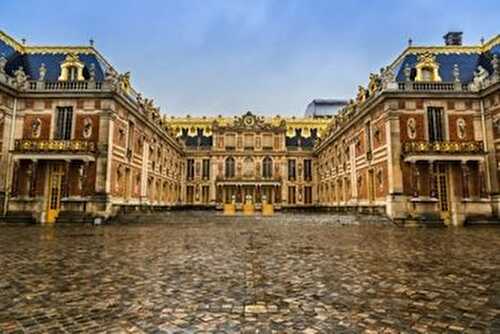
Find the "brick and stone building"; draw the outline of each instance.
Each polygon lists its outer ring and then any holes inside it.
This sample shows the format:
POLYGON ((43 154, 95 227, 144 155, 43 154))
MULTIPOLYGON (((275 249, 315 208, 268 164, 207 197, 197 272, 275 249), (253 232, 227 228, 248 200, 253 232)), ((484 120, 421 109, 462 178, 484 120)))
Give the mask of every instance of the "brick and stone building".
POLYGON ((500 107, 500 35, 478 46, 463 46, 460 32, 445 35, 446 45, 424 47, 410 46, 379 74, 370 74, 368 88, 360 86, 356 99, 333 118, 324 139, 315 147, 319 205, 343 211, 348 208, 360 211, 377 211, 385 214, 395 221, 408 222, 439 221, 459 225, 471 220, 499 217, 499 150, 498 146, 500 107))
POLYGON ((219 209, 228 203, 235 203, 238 210, 248 198, 258 209, 261 203, 271 203, 275 209, 309 208, 336 211, 376 212, 387 216, 396 222, 436 222, 460 225, 468 221, 500 218, 499 168, 500 162, 500 34, 479 45, 462 46, 461 33, 448 33, 442 46, 410 46, 379 73, 370 75, 367 88, 359 86, 356 98, 327 117, 267 117, 248 112, 234 117, 163 117, 151 99, 146 99, 131 86, 129 73, 119 74, 93 46, 61 47, 27 46, 0 32, 0 191, 3 214, 8 218, 28 219, 42 222, 86 220, 112 217, 120 211, 199 207, 219 209))
POLYGON ((315 180, 313 172, 314 146, 326 128, 329 120, 316 118, 272 117, 257 116, 249 112, 237 117, 197 117, 169 118, 169 124, 178 137, 185 145, 186 173, 185 204, 190 205, 199 205, 220 208, 225 204, 235 202, 240 209, 247 197, 260 209, 261 202, 272 203, 275 209, 305 207, 313 207, 317 204, 315 180))
POLYGON ((95 217, 110 217, 123 207, 136 206, 167 207, 181 203, 181 186, 184 158, 182 144, 169 134, 167 124, 151 100, 144 98, 130 86, 130 73, 119 74, 93 46, 59 47, 28 46, 20 43, 4 33, 0 33, 0 111, 1 167, 0 187, 4 215, 45 222, 64 220, 91 219, 95 217))

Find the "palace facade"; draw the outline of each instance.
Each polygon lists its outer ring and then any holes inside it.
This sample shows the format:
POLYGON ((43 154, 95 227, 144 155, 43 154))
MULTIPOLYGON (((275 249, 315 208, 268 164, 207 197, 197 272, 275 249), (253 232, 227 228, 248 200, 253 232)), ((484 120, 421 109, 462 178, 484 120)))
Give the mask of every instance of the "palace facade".
POLYGON ((315 147, 319 206, 337 209, 352 208, 359 211, 380 211, 397 222, 422 222, 435 221, 460 225, 467 221, 499 218, 500 116, 500 35, 478 46, 463 46, 460 33, 450 33, 445 36, 445 45, 424 47, 410 46, 389 65, 376 74, 371 74, 367 88, 360 86, 355 100, 334 117, 322 141, 315 147))
POLYGON ((27 46, 0 32, 0 128, 1 152, 0 191, 3 214, 7 219, 46 222, 87 220, 112 217, 122 211, 199 207, 221 209, 225 204, 234 203, 239 210, 248 199, 258 208, 264 203, 272 204, 275 209, 309 208, 313 210, 376 212, 402 223, 420 223, 435 222, 460 225, 467 221, 497 219, 500 215, 499 171, 500 163, 500 35, 475 46, 462 46, 461 33, 448 33, 442 46, 409 46, 391 63, 376 74, 371 74, 367 88, 360 86, 356 97, 332 117, 267 117, 248 112, 236 117, 164 117, 151 99, 144 98, 130 86, 130 73, 119 74, 93 46, 59 47, 27 46))
POLYGON ((144 98, 130 86, 130 73, 119 74, 93 46, 63 47, 31 47, 18 42, 4 33, 0 33, 0 95, 1 181, 0 185, 4 215, 11 219, 32 220, 43 222, 87 220, 97 217, 107 218, 114 215, 121 209, 132 206, 170 207, 181 203, 181 185, 184 168, 184 152, 181 144, 169 133, 165 118, 161 117, 152 100, 144 98))
POLYGON ((185 145, 186 173, 185 204, 190 205, 201 205, 222 208, 223 204, 235 203, 238 210, 242 207, 246 198, 250 198, 257 208, 264 202, 273 204, 275 209, 294 207, 314 207, 317 202, 315 177, 313 171, 314 147, 327 126, 329 121, 322 119, 307 118, 261 117, 248 112, 240 117, 169 118, 169 124, 178 137, 185 145))

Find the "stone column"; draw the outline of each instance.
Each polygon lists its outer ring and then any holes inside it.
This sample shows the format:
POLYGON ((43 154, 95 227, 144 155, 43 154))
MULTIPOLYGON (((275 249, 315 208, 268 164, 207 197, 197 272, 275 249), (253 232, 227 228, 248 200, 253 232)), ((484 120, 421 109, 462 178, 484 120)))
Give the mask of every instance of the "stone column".
POLYGON ((31 171, 31 177, 30 182, 29 195, 30 197, 34 197, 36 194, 36 189, 37 173, 37 169, 38 165, 37 160, 33 160, 31 166, 30 165, 31 171))
POLYGON ((66 161, 65 164, 65 169, 64 176, 63 181, 64 179, 63 192, 63 196, 60 197, 69 197, 69 186, 70 180, 69 176, 70 168, 70 161, 66 161))
POLYGON ((420 193, 420 172, 418 168, 417 163, 416 161, 412 161, 411 164, 412 176, 413 180, 412 184, 413 192, 413 197, 419 197, 420 193))
POLYGON ((437 198, 436 181, 434 173, 434 164, 432 160, 430 161, 429 162, 429 168, 430 186, 430 197, 437 198))
POLYGON ((469 183, 468 185, 469 179, 469 169, 466 161, 462 161, 461 163, 462 181, 462 198, 465 199, 469 198, 469 183))

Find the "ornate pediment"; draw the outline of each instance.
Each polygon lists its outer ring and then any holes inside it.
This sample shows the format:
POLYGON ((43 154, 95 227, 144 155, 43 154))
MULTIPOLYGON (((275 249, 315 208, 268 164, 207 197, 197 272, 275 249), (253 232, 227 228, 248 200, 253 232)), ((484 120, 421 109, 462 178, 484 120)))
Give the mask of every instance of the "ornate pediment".
POLYGON ((225 125, 221 125, 217 122, 213 123, 214 128, 224 128, 225 130, 240 131, 271 131, 279 129, 286 130, 286 125, 284 121, 279 123, 279 125, 273 125, 272 122, 266 122, 265 118, 254 115, 252 112, 249 111, 241 116, 235 117, 233 122, 225 125))

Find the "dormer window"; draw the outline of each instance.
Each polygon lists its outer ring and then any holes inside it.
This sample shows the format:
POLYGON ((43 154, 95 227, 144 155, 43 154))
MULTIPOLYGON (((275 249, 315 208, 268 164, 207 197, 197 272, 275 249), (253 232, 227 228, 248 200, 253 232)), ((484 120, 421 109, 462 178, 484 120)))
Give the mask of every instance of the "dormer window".
POLYGON ((67 80, 70 81, 77 81, 78 75, 78 69, 74 66, 69 66, 68 68, 67 66, 68 75, 67 80))
POLYGON ((416 71, 415 81, 431 82, 440 81, 442 80, 439 74, 439 64, 434 54, 427 52, 418 56, 417 63, 415 67, 416 71))
POLYGON ((66 57, 64 61, 60 64, 61 71, 60 75, 58 79, 60 81, 81 81, 85 80, 83 74, 83 70, 85 66, 83 62, 79 59, 77 55, 73 53, 69 53, 66 57))
POLYGON ((433 73, 433 69, 429 68, 423 68, 421 69, 422 73, 422 81, 426 81, 429 82, 434 81, 433 73))

